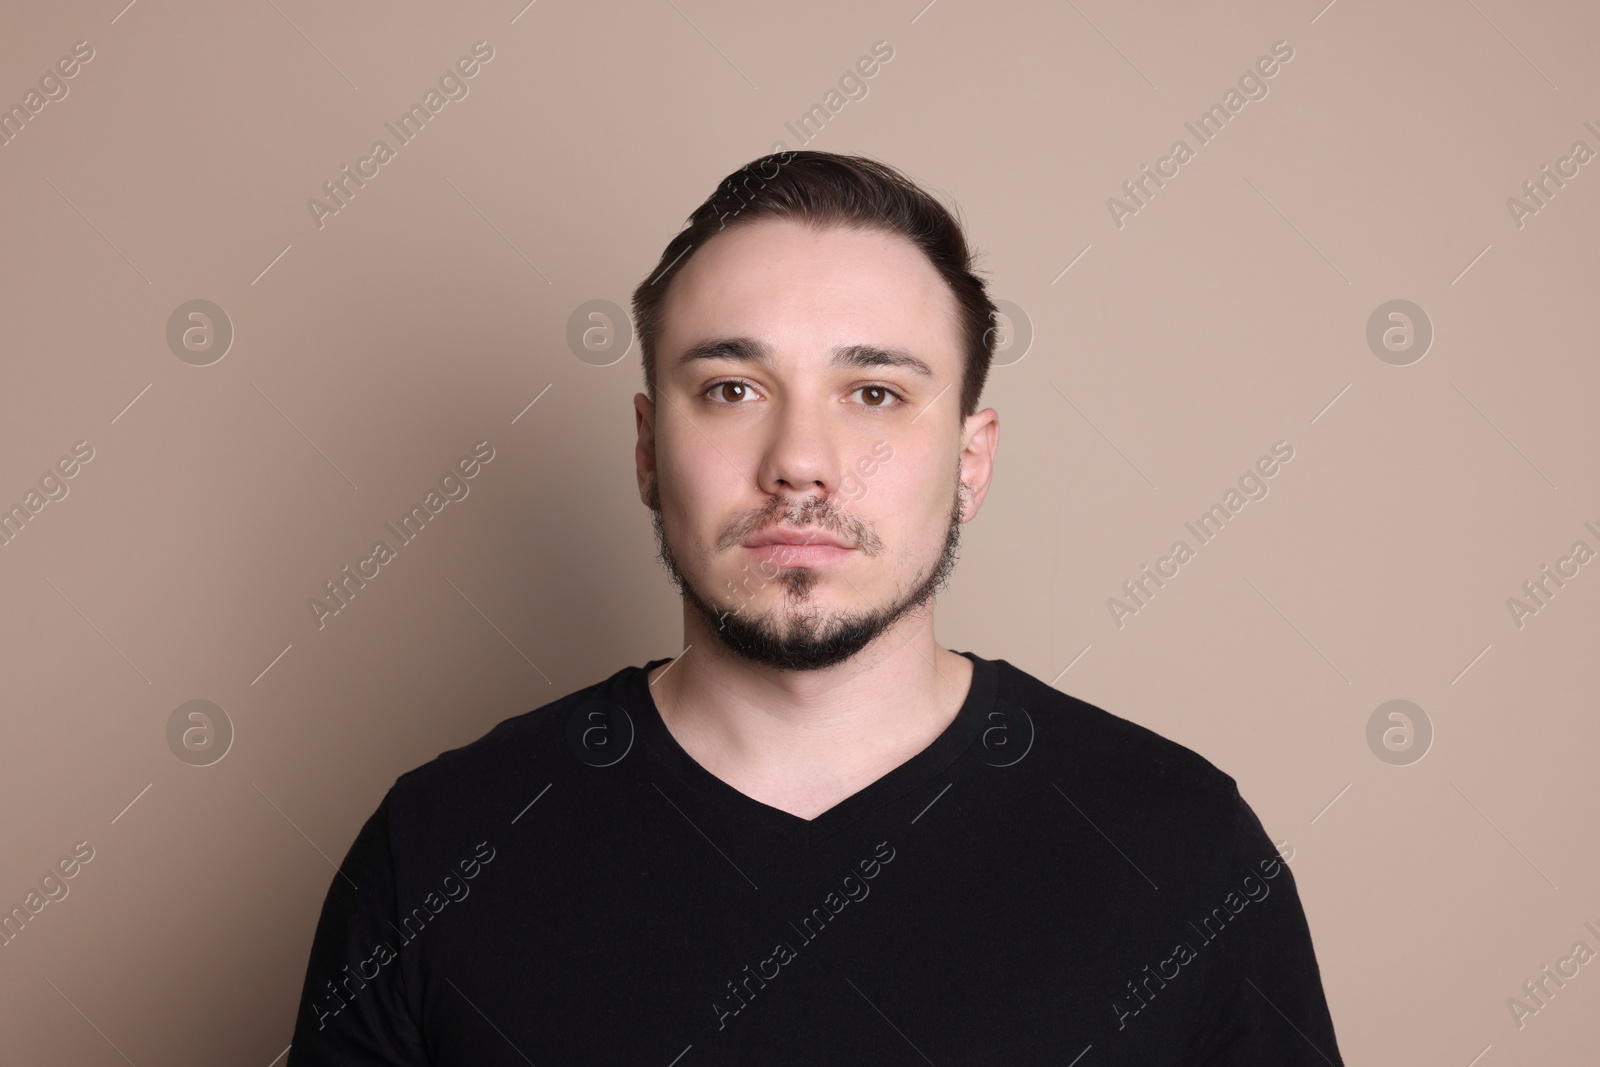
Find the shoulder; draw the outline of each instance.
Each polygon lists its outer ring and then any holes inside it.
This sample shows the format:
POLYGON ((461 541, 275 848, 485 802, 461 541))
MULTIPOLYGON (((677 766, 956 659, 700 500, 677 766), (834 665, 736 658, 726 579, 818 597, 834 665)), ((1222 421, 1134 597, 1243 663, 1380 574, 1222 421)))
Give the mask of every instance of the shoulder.
POLYGON ((1230 847, 1255 819, 1232 776, 1195 751, 1152 730, 1056 688, 1002 659, 997 661, 998 683, 995 711, 1007 731, 1031 742, 1029 754, 1017 764, 1042 777, 1082 815, 1110 833, 1109 823, 1145 838, 1200 838, 1215 848, 1230 847))
POLYGON ((1003 659, 996 660, 998 671, 997 711, 1024 714, 1033 721, 1041 742, 1053 745, 1053 756, 1071 768, 1100 779, 1132 775, 1144 791, 1158 785, 1194 801, 1209 798, 1226 801, 1237 794, 1236 780, 1199 753, 1148 728, 1053 687, 1003 659))
POLYGON ((391 804, 414 816, 443 805, 458 809, 509 801, 523 795, 534 781, 547 782, 570 765, 585 761, 584 753, 611 742, 625 744, 631 741, 633 724, 625 708, 631 676, 647 668, 629 665, 600 681, 502 721, 474 740, 444 752, 397 777, 390 792, 391 804), (599 735, 609 732, 628 736, 606 738, 599 735))

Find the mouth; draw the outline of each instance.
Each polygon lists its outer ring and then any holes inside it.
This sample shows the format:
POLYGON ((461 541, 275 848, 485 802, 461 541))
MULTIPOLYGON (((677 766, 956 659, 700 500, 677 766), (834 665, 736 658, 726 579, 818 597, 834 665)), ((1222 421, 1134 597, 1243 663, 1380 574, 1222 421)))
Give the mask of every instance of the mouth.
POLYGON ((847 541, 820 528, 812 528, 805 530, 773 529, 755 536, 743 543, 743 547, 755 549, 770 547, 829 547, 845 550, 855 547, 847 541))
POLYGON ((803 531, 777 529, 758 534, 743 544, 742 548, 781 565, 811 565, 838 561, 855 550, 854 546, 837 536, 819 528, 814 528, 803 531))

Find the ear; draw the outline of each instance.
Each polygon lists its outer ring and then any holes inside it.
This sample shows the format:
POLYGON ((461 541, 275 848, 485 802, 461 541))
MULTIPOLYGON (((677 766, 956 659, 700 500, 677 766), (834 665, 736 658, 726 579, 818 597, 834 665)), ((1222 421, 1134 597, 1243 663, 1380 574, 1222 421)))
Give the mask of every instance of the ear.
POLYGON ((975 518, 987 493, 992 476, 999 435, 998 412, 991 407, 966 418, 963 428, 963 444, 960 454, 961 480, 971 492, 963 508, 962 522, 970 522, 975 518))
POLYGON ((641 501, 653 510, 659 510, 659 494, 656 484, 656 460, 654 426, 654 404, 644 393, 638 393, 634 398, 637 437, 636 450, 636 474, 641 501))

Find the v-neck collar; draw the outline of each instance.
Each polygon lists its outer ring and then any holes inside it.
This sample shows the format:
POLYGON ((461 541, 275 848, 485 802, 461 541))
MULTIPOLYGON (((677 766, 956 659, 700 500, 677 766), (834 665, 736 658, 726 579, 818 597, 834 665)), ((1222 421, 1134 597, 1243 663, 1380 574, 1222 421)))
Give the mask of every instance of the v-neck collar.
POLYGON ((930 744, 900 764, 812 819, 804 819, 745 795, 703 767, 677 742, 662 718, 649 683, 649 673, 671 658, 667 656, 630 669, 626 682, 632 707, 638 711, 641 746, 704 804, 723 815, 788 836, 793 835, 812 845, 840 828, 906 794, 951 766, 976 741, 996 702, 998 687, 997 663, 968 652, 958 652, 972 661, 973 669, 969 690, 955 717, 930 744))

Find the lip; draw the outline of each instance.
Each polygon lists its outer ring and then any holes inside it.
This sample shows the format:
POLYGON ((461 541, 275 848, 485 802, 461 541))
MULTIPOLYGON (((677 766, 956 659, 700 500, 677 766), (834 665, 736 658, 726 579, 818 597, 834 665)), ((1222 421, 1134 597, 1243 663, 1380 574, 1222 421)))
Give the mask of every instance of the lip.
POLYGON ((819 542, 809 544, 781 542, 770 542, 759 545, 746 545, 742 547, 751 554, 762 558, 764 562, 771 563, 779 567, 820 565, 841 561, 854 552, 854 548, 819 542))
POLYGON ((759 535, 744 543, 743 547, 755 549, 770 547, 787 546, 803 548, 831 548, 843 550, 849 550, 855 547, 836 536, 819 529, 811 529, 804 531, 780 530, 770 531, 759 535))

